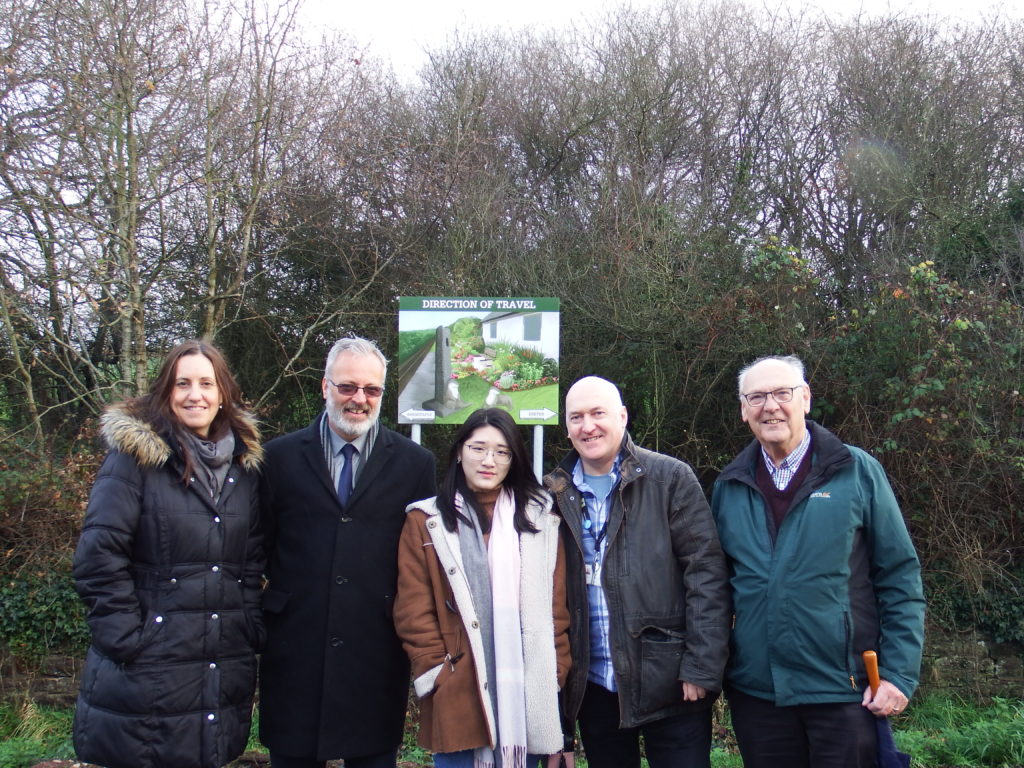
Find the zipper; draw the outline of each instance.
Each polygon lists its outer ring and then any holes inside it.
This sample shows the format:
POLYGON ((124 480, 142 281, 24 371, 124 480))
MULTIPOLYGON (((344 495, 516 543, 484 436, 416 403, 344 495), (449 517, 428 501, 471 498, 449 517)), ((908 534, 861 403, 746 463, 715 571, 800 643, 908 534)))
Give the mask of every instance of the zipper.
POLYGON ((853 671, 850 667, 851 649, 851 632, 849 615, 845 610, 843 614, 844 622, 845 646, 846 664, 852 691, 858 691, 853 671))

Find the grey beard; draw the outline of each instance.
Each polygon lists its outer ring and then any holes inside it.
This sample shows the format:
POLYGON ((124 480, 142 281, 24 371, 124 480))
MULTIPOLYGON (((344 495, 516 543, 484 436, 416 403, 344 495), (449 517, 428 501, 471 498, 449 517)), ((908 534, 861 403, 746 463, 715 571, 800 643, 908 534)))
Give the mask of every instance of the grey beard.
POLYGON ((344 409, 333 404, 329 404, 327 408, 328 417, 332 426, 343 435, 353 438, 360 437, 368 432, 376 422, 379 415, 379 409, 375 412, 371 412, 370 417, 364 421, 353 422, 345 418, 344 409))

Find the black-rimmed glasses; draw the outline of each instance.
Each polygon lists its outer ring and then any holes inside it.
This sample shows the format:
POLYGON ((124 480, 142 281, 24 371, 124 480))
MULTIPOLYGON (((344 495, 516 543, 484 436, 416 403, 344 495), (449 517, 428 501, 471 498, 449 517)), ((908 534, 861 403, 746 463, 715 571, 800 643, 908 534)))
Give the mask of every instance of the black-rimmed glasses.
POLYGON ((779 388, 770 392, 754 392, 741 395, 742 398, 746 400, 747 404, 753 407, 758 407, 765 404, 770 395, 777 404, 784 404, 792 401, 796 390, 806 385, 797 385, 793 387, 779 388))

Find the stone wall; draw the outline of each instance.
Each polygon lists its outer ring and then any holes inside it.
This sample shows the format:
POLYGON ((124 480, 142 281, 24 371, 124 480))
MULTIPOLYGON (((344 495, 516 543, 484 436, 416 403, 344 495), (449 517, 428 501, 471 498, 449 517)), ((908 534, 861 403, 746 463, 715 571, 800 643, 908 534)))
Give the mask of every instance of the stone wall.
POLYGON ((993 696, 1012 698, 1024 698, 1024 646, 1013 643, 994 643, 987 640, 975 630, 951 631, 936 627, 928 627, 921 677, 921 693, 930 691, 955 693, 967 698, 986 699, 993 696))
POLYGON ((54 707, 69 707, 74 705, 77 695, 78 682, 84 659, 66 656, 51 656, 44 659, 41 665, 31 665, 17 661, 0 652, 0 700, 9 700, 26 694, 38 704, 54 707))

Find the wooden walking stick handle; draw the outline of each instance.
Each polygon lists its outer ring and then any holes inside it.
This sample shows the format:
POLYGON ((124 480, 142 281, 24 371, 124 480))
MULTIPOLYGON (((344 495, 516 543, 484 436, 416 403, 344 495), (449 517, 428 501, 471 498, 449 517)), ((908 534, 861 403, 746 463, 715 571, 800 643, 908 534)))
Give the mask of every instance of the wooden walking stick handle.
POLYGON ((877 655, 875 651, 871 650, 865 650, 862 655, 866 670, 873 697, 877 692, 880 684, 877 655))

